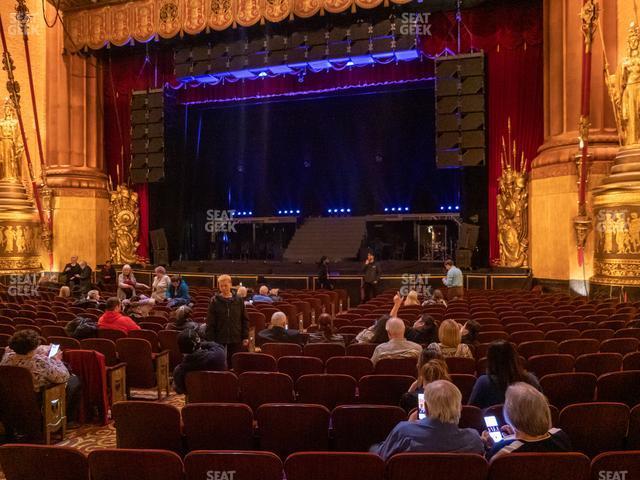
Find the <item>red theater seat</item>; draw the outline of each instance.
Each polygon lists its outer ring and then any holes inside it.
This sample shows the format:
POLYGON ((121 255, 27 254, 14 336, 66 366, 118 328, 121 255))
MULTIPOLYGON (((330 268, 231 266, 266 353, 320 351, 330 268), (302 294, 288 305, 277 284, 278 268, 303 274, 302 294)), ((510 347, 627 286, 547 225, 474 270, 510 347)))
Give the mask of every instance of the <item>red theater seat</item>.
POLYGON ((369 375, 361 378, 359 382, 359 402, 365 404, 375 404, 399 406, 400 400, 402 396, 408 389, 415 379, 411 376, 395 375, 369 375))
POLYGON ((355 400, 357 383, 355 379, 349 375, 337 374, 315 374, 311 375, 304 375, 297 380, 296 385, 296 390, 298 393, 298 400, 303 403, 316 404, 324 405, 330 410, 339 405, 354 404, 355 400))
POLYGON ((547 375, 540 380, 540 384, 551 405, 553 405, 560 410, 570 404, 590 402, 594 399, 597 377, 589 373, 559 373, 547 375))
POLYGON ((603 453, 594 458, 591 465, 591 480, 622 480, 630 480, 636 477, 640 471, 640 451, 637 450, 633 451, 625 451, 609 452, 603 453), (622 472, 626 472, 624 475, 622 472))
POLYGON ((89 480, 89 472, 88 461, 84 454, 74 448, 64 447, 20 444, 8 445, 0 446, 0 464, 5 480, 40 480, 44 478, 48 480, 89 480))
POLYGON ((238 378, 233 372, 223 371, 196 371, 190 372, 186 375, 186 383, 187 399, 189 403, 220 402, 233 403, 239 401, 239 382, 238 378))
POLYGON ((175 453, 162 450, 101 449, 100 449, 90 453, 88 458, 91 480, 180 480, 184 480, 183 464, 180 457, 175 453))
POLYGON ((249 405, 254 412, 262 405, 268 403, 289 403, 295 401, 294 392, 294 385, 292 380, 288 375, 277 372, 246 372, 239 376, 240 396, 241 401, 249 405))
POLYGON ((324 366, 322 360, 316 357, 294 356, 286 356, 279 359, 277 365, 279 372, 289 375, 294 382, 303 375, 310 374, 319 374, 324 373, 324 366))
POLYGON ((194 403, 185 406, 182 410, 182 417, 184 428, 184 433, 188 450, 251 450, 253 446, 253 413, 247 405, 241 404, 217 403, 204 403, 198 404, 194 403))
POLYGON ((616 372, 605 374, 599 377, 597 383, 597 400, 604 402, 618 402, 625 403, 630 409, 640 403, 640 371, 628 371, 616 372))
POLYGON ((374 370, 373 364, 369 358, 354 356, 343 356, 341 357, 333 357, 327 360, 326 367, 326 372, 330 374, 343 374, 352 376, 357 382, 362 376, 373 374, 374 370))
POLYGON ((400 407, 381 405, 343 405, 335 408, 331 414, 331 418, 334 446, 335 450, 342 451, 368 451, 373 444, 382 442, 398 423, 407 419, 407 415, 400 407))
POLYGON ((401 453, 393 456, 387 463, 387 480, 433 479, 446 480, 483 480, 487 478, 489 468, 485 459, 479 455, 470 454, 426 453, 401 453))
POLYGON ((559 479, 566 480, 589 480, 590 464, 589 460, 585 455, 578 453, 511 453, 495 459, 491 462, 489 469, 489 480, 555 480, 559 479))
POLYGON ((287 458, 284 467, 287 480, 352 480, 358 478, 370 480, 384 480, 385 462, 377 455, 368 453, 348 453, 326 452, 317 453, 307 452, 295 453, 287 458))
POLYGON ((215 476, 214 472, 220 472, 219 477, 221 477, 223 472, 227 473, 226 478, 231 480, 231 476, 226 472, 233 472, 233 480, 249 479, 264 480, 282 480, 283 465, 281 460, 274 454, 269 452, 247 451, 195 451, 188 454, 184 460, 186 480, 213 480, 215 476))
POLYGON ((276 361, 280 358, 284 356, 302 356, 302 346, 297 344, 291 343, 264 343, 261 348, 261 352, 274 357, 276 361))
POLYGON ((232 355, 232 366, 235 374, 240 375, 245 372, 273 372, 277 371, 277 366, 275 358, 273 356, 260 353, 239 352, 232 355))

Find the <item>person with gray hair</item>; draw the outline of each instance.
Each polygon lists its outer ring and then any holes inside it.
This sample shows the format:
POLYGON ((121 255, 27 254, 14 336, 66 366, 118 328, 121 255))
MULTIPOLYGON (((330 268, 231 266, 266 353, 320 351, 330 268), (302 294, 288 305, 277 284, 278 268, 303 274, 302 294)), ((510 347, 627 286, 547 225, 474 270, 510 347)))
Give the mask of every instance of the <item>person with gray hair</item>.
POLYGON ((256 340, 259 345, 266 343, 291 343, 302 344, 304 343, 304 339, 297 329, 288 329, 288 322, 285 313, 278 311, 273 314, 268 328, 258 332, 256 340))
POLYGON ((422 346, 418 344, 405 339, 405 326, 404 321, 396 317, 392 317, 386 323, 386 330, 390 341, 378 345, 375 349, 371 359, 374 365, 383 358, 412 358, 417 360, 422 351, 422 346))
POLYGON ((385 460, 397 453, 415 452, 424 453, 468 453, 484 455, 485 451, 485 446, 477 431, 471 428, 459 428, 458 425, 462 410, 462 395, 459 389, 451 382, 444 380, 439 380, 427 384, 424 389, 424 397, 427 414, 426 418, 414 422, 404 421, 399 423, 382 443, 371 447, 370 451, 377 454, 385 460))
POLYGON ((273 303, 274 300, 269 296, 269 288, 265 285, 263 285, 259 287, 258 294, 256 294, 252 297, 253 302, 258 302, 273 303))
POLYGON ((503 414, 507 425, 502 429, 509 435, 501 441, 494 444, 487 432, 483 432, 483 439, 492 448, 487 454, 487 459, 497 458, 512 453, 565 452, 571 451, 572 447, 570 440, 566 433, 559 429, 552 427, 550 409, 546 397, 534 387, 524 382, 517 382, 507 388, 503 410, 503 414))
POLYGON ((166 293, 168 288, 171 283, 171 279, 166 273, 166 269, 161 266, 157 266, 154 271, 154 277, 152 285, 152 291, 151 296, 156 302, 160 303, 166 301, 166 293))

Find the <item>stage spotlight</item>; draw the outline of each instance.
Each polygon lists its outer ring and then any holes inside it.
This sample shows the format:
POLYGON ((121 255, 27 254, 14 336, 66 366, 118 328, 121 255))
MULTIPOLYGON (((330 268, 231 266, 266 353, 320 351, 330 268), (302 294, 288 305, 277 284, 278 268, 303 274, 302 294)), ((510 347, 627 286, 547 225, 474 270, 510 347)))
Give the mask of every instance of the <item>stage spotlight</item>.
POLYGON ((455 207, 456 210, 460 210, 460 207, 458 206, 455 207))
POLYGON ((254 212, 250 211, 249 210, 248 215, 252 216, 254 214, 252 213, 254 212))
POLYGON ((328 209, 328 213, 331 214, 332 212, 332 210, 330 209, 328 209))
POLYGON ((265 77, 267 76, 267 72, 263 72, 265 71, 261 72, 258 75, 258 77, 265 77))
POLYGON ((405 211, 408 212, 409 210, 409 208, 407 207, 405 207, 405 211))
POLYGON ((443 211, 445 210, 444 206, 440 206, 440 210, 443 211))
POLYGON ((352 61, 348 61, 346 64, 346 66, 350 66, 348 67, 354 66, 354 62, 352 61))
POLYGON ((395 212, 396 210, 395 206, 394 208, 393 206, 391 209, 392 212, 395 212))
POLYGON ((384 208, 384 212, 388 212, 389 209, 386 207, 384 208))
POLYGON ((281 215, 282 213, 281 209, 280 211, 279 209, 278 214, 281 215))
POLYGON ((340 213, 344 213, 345 209, 344 211, 344 208, 341 208, 340 211, 340 213))
POLYGON ((345 211, 347 211, 347 213, 351 213, 351 209, 349 208, 345 211))
POLYGON ((448 210, 452 210, 452 206, 448 206, 448 210))
POLYGON ((296 210, 296 214, 298 214, 298 215, 302 212, 300 210, 296 210))

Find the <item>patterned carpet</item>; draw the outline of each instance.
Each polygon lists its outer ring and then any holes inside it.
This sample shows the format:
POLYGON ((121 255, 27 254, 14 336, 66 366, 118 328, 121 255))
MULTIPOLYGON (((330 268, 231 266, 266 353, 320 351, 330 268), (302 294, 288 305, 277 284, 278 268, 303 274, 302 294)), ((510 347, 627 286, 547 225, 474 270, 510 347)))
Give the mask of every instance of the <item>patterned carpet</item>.
MULTIPOLYGON (((104 448, 116 448, 116 432, 112 420, 105 426, 101 426, 93 424, 87 424, 72 430, 68 430, 64 440, 56 443, 56 445, 76 448, 86 454, 92 451, 104 448)), ((180 409, 185 405, 184 395, 179 395, 172 392, 169 397, 164 397, 159 403, 170 404, 180 409)), ((157 395, 155 390, 132 390, 133 400, 157 400, 157 395)), ((0 468, 0 480, 5 480, 5 477, 0 468)))

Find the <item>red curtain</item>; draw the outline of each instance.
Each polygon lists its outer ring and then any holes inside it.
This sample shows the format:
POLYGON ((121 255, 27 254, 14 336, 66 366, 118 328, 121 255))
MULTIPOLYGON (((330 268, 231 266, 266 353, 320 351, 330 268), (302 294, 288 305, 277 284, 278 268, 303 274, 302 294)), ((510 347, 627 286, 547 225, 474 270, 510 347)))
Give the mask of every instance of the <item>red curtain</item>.
MULTIPOLYGON (((542 1, 503 1, 463 11, 463 27, 460 35, 462 52, 483 50, 486 54, 487 87, 488 193, 490 257, 493 261, 499 256, 496 203, 497 179, 501 174, 500 159, 501 137, 507 133, 507 118, 511 117, 512 135, 529 160, 533 159, 543 140, 543 96, 542 1)), ((115 54, 106 53, 104 75, 105 117, 105 151, 109 173, 115 183, 117 166, 121 179, 127 179, 130 154, 130 100, 132 91, 150 88, 161 88, 165 83, 177 88, 173 74, 173 58, 169 47, 150 44, 146 54, 132 53, 122 48, 115 54)), ((307 74, 302 82, 295 76, 268 78, 215 85, 181 87, 178 93, 178 102, 204 103, 300 94, 400 82, 416 81, 430 77, 433 72, 432 62, 425 59, 418 62, 398 63, 307 74)), ((446 48, 457 52, 457 28, 454 12, 433 14, 429 19, 431 35, 421 37, 421 50, 429 55, 438 55, 446 48)), ((136 187, 140 197, 141 221, 139 255, 148 256, 148 192, 145 184, 136 187)))

